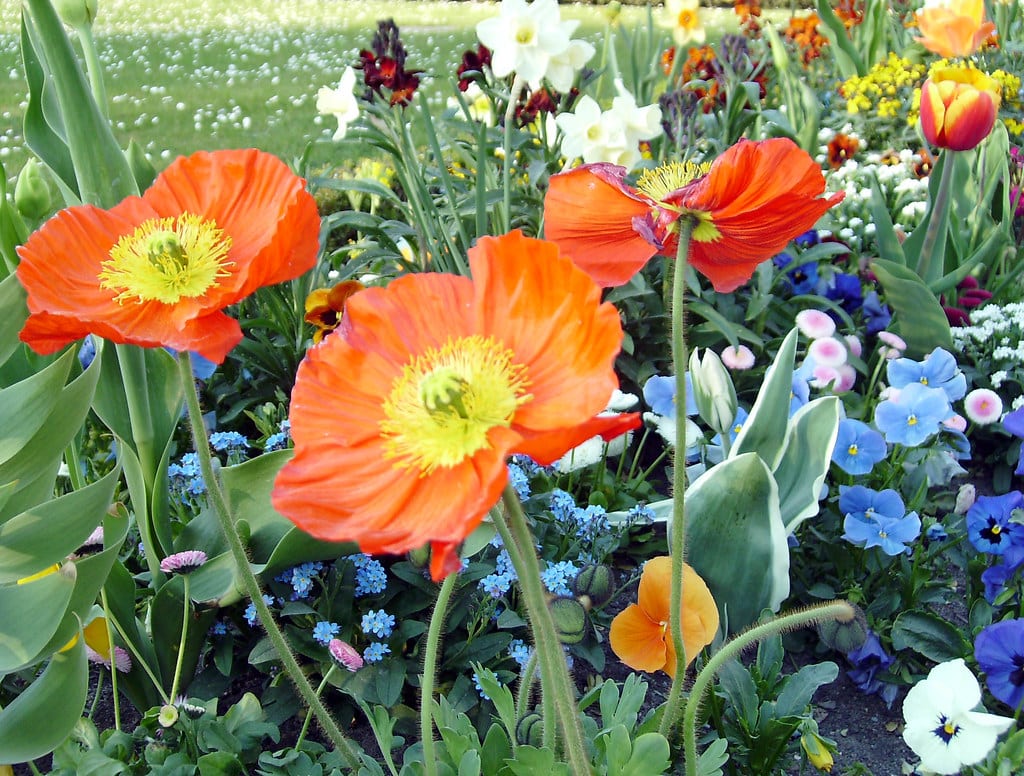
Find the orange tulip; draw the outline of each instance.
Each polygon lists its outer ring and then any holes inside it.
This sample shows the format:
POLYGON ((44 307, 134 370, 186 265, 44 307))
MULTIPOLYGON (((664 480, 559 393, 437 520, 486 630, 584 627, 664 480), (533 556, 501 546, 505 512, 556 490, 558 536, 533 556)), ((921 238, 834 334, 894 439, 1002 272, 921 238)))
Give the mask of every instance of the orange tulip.
POLYGON ((984 41, 995 31, 995 24, 984 19, 984 0, 946 0, 942 2, 927 5, 916 13, 916 23, 922 35, 916 39, 930 51, 946 58, 969 56, 979 49, 984 41))
POLYGON ((571 448, 598 434, 611 438, 639 425, 637 415, 598 417, 618 383, 613 367, 623 336, 618 313, 611 304, 600 302, 600 289, 550 242, 526 238, 519 231, 500 237, 482 237, 469 253, 472 278, 430 273, 401 276, 385 288, 370 288, 347 299, 342 325, 308 353, 297 373, 289 414, 296 455, 278 474, 272 496, 274 506, 306 532, 329 541, 354 541, 367 553, 400 553, 432 544, 431 574, 437 580, 460 567, 456 546, 477 527, 507 485, 507 456, 523 452, 543 464, 551 464, 571 448))
POLYGON ((922 133, 931 145, 961 151, 974 148, 987 137, 993 128, 1001 98, 1001 88, 998 82, 976 68, 948 68, 937 70, 922 86, 920 108, 920 118, 922 133))
MULTIPOLYGON (((670 676, 675 676, 676 655, 669 626, 672 562, 669 556, 660 556, 648 560, 643 569, 639 586, 638 603, 630 605, 613 619, 609 634, 610 646, 623 663, 634 669, 647 672, 664 671, 670 676)), ((702 648, 713 641, 719 626, 719 613, 711 593, 702 578, 688 565, 684 563, 682 620, 683 638, 688 665, 702 648)))
POLYGON ((545 234, 602 286, 620 285, 628 281, 656 253, 674 257, 678 246, 678 220, 685 215, 696 220, 687 260, 721 292, 732 291, 749 280, 758 264, 780 253, 792 238, 808 230, 827 209, 843 199, 843 191, 821 199, 826 184, 821 170, 810 156, 788 139, 778 138, 755 142, 742 139, 706 168, 690 163, 674 163, 642 175, 635 188, 625 184, 626 168, 603 163, 584 165, 552 177, 544 208, 545 234))
POLYGON ((258 288, 297 277, 314 266, 318 252, 319 218, 315 202, 299 179, 277 157, 253 149, 196 154, 174 161, 141 197, 130 197, 108 211, 87 204, 62 210, 19 247, 18 277, 27 292, 30 315, 19 337, 38 353, 49 354, 91 333, 119 343, 197 352, 218 364, 243 336, 238 322, 223 313, 222 309, 243 299, 258 288))

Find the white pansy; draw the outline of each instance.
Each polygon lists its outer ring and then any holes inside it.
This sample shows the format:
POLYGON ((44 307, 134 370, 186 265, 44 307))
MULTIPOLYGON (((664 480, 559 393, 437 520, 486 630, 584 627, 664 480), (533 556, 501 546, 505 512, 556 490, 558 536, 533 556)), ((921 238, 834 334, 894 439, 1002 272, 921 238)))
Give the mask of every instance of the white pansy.
POLYGON ((354 92, 356 80, 356 75, 353 67, 347 67, 342 76, 336 89, 321 87, 317 93, 316 109, 321 114, 334 116, 338 122, 338 127, 332 138, 340 141, 345 136, 349 124, 359 117, 359 104, 354 92))

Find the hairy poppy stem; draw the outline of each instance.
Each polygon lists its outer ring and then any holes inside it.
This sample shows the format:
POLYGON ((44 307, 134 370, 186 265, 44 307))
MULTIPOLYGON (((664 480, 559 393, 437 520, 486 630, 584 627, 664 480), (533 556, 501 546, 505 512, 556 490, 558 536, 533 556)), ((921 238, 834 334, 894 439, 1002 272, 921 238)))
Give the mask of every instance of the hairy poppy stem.
MULTIPOLYGON (((562 742, 571 773, 575 776, 588 776, 591 772, 582 733, 576 701, 564 655, 547 602, 540 576, 540 570, 534 546, 534 540, 520 502, 511 486, 506 486, 503 498, 507 518, 506 529, 515 543, 521 563, 516 569, 527 610, 534 639, 541 666, 543 695, 553 697, 555 714, 562 736, 562 742)), ((545 736, 557 721, 544 717, 545 736)), ((498 525, 506 520, 504 516, 496 515, 495 521, 498 525)))
POLYGON ((797 610, 756 625, 737 635, 712 656, 697 676, 691 689, 685 708, 683 729, 686 776, 697 776, 699 759, 697 754, 696 735, 696 719, 704 694, 722 666, 727 662, 738 657, 747 648, 763 639, 810 625, 832 620, 849 621, 855 617, 855 609, 845 601, 839 600, 817 606, 797 610))
POLYGON ((677 222, 679 227, 679 240, 671 292, 671 345, 676 384, 676 438, 673 468, 673 509, 671 521, 670 553, 672 560, 672 572, 669 607, 671 636, 676 658, 675 670, 659 732, 668 739, 680 713, 682 689, 688 663, 683 635, 682 618, 683 586, 683 565, 685 561, 685 510, 684 499, 686 483, 686 387, 685 374, 688 360, 684 328, 686 269, 690 242, 694 226, 693 218, 685 215, 677 222))
POLYGON ((179 372, 185 396, 194 445, 211 504, 231 553, 246 595, 252 600, 259 618, 286 672, 303 699, 316 716, 321 728, 354 771, 359 769, 361 764, 356 752, 338 726, 303 672, 262 596, 260 585, 252 569, 243 544, 234 526, 227 501, 213 468, 211 453, 188 352, 182 351, 177 356, 179 372))
POLYGON ((428 628, 421 685, 420 723, 424 770, 425 776, 437 776, 437 762, 435 752, 433 730, 433 695, 441 637, 451 595, 459 575, 455 572, 447 575, 442 583, 433 610, 428 628))

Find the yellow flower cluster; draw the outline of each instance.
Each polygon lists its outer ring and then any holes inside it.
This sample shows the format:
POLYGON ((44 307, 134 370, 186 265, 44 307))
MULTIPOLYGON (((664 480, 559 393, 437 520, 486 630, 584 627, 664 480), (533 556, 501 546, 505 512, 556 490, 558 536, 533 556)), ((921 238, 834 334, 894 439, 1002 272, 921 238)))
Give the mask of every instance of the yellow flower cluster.
POLYGON ((908 60, 891 52, 886 60, 873 66, 867 75, 862 77, 855 76, 848 79, 841 85, 840 92, 847 100, 847 112, 851 114, 872 113, 880 117, 897 117, 905 108, 908 101, 912 99, 912 89, 919 86, 924 77, 925 67, 920 64, 913 64, 908 60))

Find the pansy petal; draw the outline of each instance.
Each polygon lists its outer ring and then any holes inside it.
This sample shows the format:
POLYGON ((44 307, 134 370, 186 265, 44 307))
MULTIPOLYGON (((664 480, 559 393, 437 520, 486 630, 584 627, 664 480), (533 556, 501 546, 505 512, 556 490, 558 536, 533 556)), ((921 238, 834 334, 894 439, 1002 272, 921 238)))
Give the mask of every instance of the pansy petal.
POLYGON ((613 618, 609 634, 609 642, 613 651, 623 663, 634 669, 649 672, 661 670, 666 666, 667 652, 663 626, 659 623, 651 620, 638 605, 632 604, 613 618))

